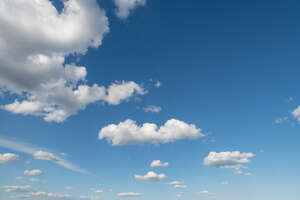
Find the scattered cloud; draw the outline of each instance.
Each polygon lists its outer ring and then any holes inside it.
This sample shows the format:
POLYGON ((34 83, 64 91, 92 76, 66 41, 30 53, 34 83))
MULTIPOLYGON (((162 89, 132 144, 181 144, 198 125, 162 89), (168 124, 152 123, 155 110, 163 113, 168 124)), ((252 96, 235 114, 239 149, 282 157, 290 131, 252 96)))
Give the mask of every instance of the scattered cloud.
POLYGON ((16 177, 16 180, 21 181, 22 181, 26 178, 22 177, 16 177))
POLYGON ((171 185, 179 185, 183 184, 183 182, 177 181, 171 181, 173 182, 168 182, 164 184, 171 185))
POLYGON ((277 124, 284 123, 282 122, 288 121, 288 117, 279 117, 275 119, 274 123, 277 124))
POLYGON ((129 16, 130 12, 136 8, 136 7, 145 5, 146 4, 146 0, 114 0, 115 6, 117 7, 116 14, 119 18, 124 19, 125 19, 129 16))
POLYGON ((151 105, 148 106, 143 108, 144 111, 147 112, 158 113, 163 109, 159 106, 151 105))
MULTIPOLYGON (((48 152, 39 150, 40 148, 35 147, 32 145, 27 144, 9 139, 0 137, 0 147, 6 148, 12 150, 31 155, 36 159, 41 160, 53 161, 52 162, 61 166, 67 169, 85 174, 88 174, 88 172, 82 169, 70 162, 55 155, 55 154, 48 152)), ((30 164, 30 161, 26 161, 26 164, 30 164)))
POLYGON ((98 140, 106 139, 105 138, 115 146, 150 143, 154 144, 174 142, 174 141, 184 139, 186 138, 191 139, 195 139, 200 138, 205 136, 201 133, 201 129, 197 128, 194 124, 188 124, 184 122, 179 120, 173 119, 168 120, 163 126, 159 127, 153 123, 145 123, 141 126, 138 126, 135 121, 129 119, 125 121, 118 124, 111 124, 103 128, 99 131, 98 140))
POLYGON ((27 180, 30 182, 38 182, 40 180, 36 178, 31 178, 27 180))
POLYGON ((166 175, 161 173, 162 174, 158 174, 152 171, 149 171, 146 175, 142 176, 143 175, 135 175, 134 178, 139 180, 148 181, 160 181, 166 179, 167 177, 166 175))
POLYGON ((98 194, 103 192, 104 191, 99 189, 93 188, 90 189, 95 193, 98 194))
POLYGON ((118 193, 117 196, 120 197, 138 197, 143 195, 140 193, 130 192, 126 192, 124 193, 118 193))
POLYGON ((150 165, 150 167, 166 167, 170 164, 167 162, 162 162, 159 160, 153 160, 150 165))
POLYGON ((24 186, 4 186, 0 188, 2 189, 6 192, 8 193, 17 192, 28 192, 32 190, 31 186, 28 185, 24 186))
POLYGON ((18 160, 19 156, 15 154, 11 153, 3 153, 5 154, 0 154, 0 164, 2 163, 6 163, 13 162, 17 160, 18 160))
POLYGON ((256 155, 252 153, 241 153, 238 151, 234 151, 230 152, 219 152, 221 153, 214 152, 210 152, 208 156, 204 159, 204 165, 219 168, 226 168, 233 169, 236 174, 239 174, 250 175, 250 173, 246 173, 241 170, 246 168, 248 167, 244 166, 252 161, 248 160, 256 155))
POLYGON ((153 85, 157 88, 158 88, 162 86, 162 83, 159 81, 155 81, 157 82, 153 85))
POLYGON ((184 192, 181 192, 177 194, 176 197, 177 198, 181 198, 184 194, 184 192))
POLYGON ((230 183, 227 181, 222 181, 221 184, 224 185, 228 185, 230 183))
POLYGON ((202 196, 203 196, 211 198, 216 198, 216 195, 212 193, 210 193, 210 192, 206 190, 203 190, 198 193, 202 196))
POLYGON ((42 171, 38 169, 33 169, 35 170, 26 170, 24 171, 24 175, 33 176, 41 175, 42 173, 42 171))

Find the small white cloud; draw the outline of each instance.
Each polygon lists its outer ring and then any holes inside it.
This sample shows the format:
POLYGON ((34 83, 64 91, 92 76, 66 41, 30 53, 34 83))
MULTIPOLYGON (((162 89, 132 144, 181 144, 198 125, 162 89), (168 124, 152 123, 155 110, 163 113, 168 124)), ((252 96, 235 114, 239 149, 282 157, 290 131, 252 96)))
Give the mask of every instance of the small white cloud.
POLYGON ((99 132, 98 138, 99 140, 106 139, 111 142, 113 146, 117 146, 126 145, 150 143, 154 144, 174 142, 174 141, 184 139, 195 139, 199 138, 204 137, 204 134, 200 131, 202 130, 198 128, 193 124, 188 124, 184 122, 179 120, 173 119, 168 120, 163 126, 159 127, 153 123, 145 123, 141 126, 138 126, 135 121, 129 119, 125 121, 118 124, 111 124, 101 129, 99 132))
POLYGON ((17 160, 18 160, 19 156, 15 154, 11 153, 6 153, 4 154, 0 154, 0 164, 2 163, 6 163, 13 162, 17 160))
POLYGON ((31 178, 27 180, 30 182, 36 182, 40 181, 36 178, 31 178))
POLYGON ((56 161, 57 161, 61 160, 53 154, 53 153, 41 151, 38 151, 33 154, 33 155, 35 159, 40 160, 56 161))
POLYGON ((210 193, 210 192, 206 190, 203 190, 198 193, 202 196, 203 196, 211 198, 216 198, 216 195, 212 193, 210 193))
POLYGON ((16 177, 16 180, 21 181, 25 179, 24 177, 16 177))
POLYGON ((158 113, 163 109, 161 107, 153 105, 149 105, 149 106, 143 108, 144 111, 147 112, 158 113))
POLYGON ((32 190, 31 186, 27 185, 25 186, 5 186, 1 187, 4 191, 8 193, 15 192, 30 192, 32 190))
POLYGON ((150 165, 150 167, 166 167, 170 164, 168 162, 164 162, 164 163, 159 160, 153 160, 150 165))
POLYGON ((144 5, 146 4, 146 0, 114 0, 114 2, 117 8, 116 15, 120 18, 122 19, 126 19, 129 15, 132 10, 133 10, 138 6, 144 5))
POLYGON ((293 109, 292 114, 298 121, 300 124, 300 106, 298 106, 294 111, 293 109))
POLYGON ((222 181, 221 184, 224 185, 228 185, 230 183, 227 181, 222 181))
POLYGON ((167 177, 166 175, 161 173, 162 174, 158 174, 152 171, 149 172, 145 175, 144 176, 140 175, 135 175, 134 178, 139 180, 148 181, 160 181, 166 179, 167 177))
POLYGON ((186 189, 187 187, 187 185, 174 185, 174 188, 179 189, 186 189))
POLYGON ((70 190, 74 189, 70 186, 66 186, 65 188, 64 186, 64 190, 70 190))
POLYGON ((95 193, 98 194, 103 192, 104 191, 99 189, 93 188, 90 189, 95 193))
POLYGON ((159 81, 158 81, 153 85, 157 88, 158 88, 162 86, 162 83, 159 81))
POLYGON ((24 171, 24 175, 33 176, 41 175, 42 173, 42 171, 38 169, 33 169, 35 170, 26 170, 24 171))
POLYGON ((143 195, 140 193, 130 192, 126 192, 124 193, 118 193, 117 196, 120 197, 138 197, 143 195))
POLYGON ((204 159, 204 165, 219 168, 226 168, 233 169, 236 174, 240 174, 249 175, 249 174, 242 171, 241 169, 246 168, 248 168, 243 165, 250 163, 250 158, 254 157, 256 155, 252 153, 241 153, 238 151, 233 151, 231 152, 218 152, 220 153, 214 152, 210 152, 208 156, 204 159))
POLYGON ((171 185, 180 185, 184 183, 180 181, 171 181, 173 182, 168 182, 164 184, 171 185))
POLYGON ((275 119, 274 123, 277 124, 283 123, 283 122, 288 120, 288 117, 279 117, 275 119))
POLYGON ((177 194, 176 197, 177 198, 181 198, 183 196, 184 192, 181 192, 177 194))

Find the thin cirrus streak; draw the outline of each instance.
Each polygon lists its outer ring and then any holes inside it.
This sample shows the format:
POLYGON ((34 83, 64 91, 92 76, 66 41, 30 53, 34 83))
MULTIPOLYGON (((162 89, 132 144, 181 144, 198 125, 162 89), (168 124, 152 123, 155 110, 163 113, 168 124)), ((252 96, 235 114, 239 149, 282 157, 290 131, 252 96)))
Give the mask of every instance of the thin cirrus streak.
POLYGON ((35 155, 39 152, 43 152, 44 154, 48 154, 55 155, 53 154, 48 152, 40 151, 40 148, 38 148, 32 145, 16 141, 10 139, 4 138, 0 136, 0 147, 6 148, 11 150, 27 154, 31 155, 35 158, 33 159, 42 160, 46 160, 50 161, 67 169, 77 172, 85 174, 89 174, 86 170, 82 169, 74 164, 68 161, 57 156, 55 160, 53 159, 47 159, 39 157, 38 157, 35 155))

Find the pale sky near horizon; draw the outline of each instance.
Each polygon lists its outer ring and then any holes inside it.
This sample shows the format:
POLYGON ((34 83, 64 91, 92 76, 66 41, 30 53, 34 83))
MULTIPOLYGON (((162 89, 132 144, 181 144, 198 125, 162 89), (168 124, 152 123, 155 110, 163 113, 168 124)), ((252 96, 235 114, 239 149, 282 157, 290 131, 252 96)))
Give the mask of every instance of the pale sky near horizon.
POLYGON ((299 152, 300 128, 300 62, 299 58, 300 48, 300 2, 295 0, 277 1, 238 1, 204 0, 198 1, 160 0, 0 0, 0 200, 61 200, 151 200, 192 199, 207 200, 211 199, 226 200, 300 200, 299 152))

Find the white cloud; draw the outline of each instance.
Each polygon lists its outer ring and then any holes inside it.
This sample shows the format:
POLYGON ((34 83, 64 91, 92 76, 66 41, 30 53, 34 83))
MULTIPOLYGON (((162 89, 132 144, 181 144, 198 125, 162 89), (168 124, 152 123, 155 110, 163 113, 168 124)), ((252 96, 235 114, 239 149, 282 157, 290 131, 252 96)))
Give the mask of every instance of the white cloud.
POLYGON ((164 184, 171 185, 180 185, 184 183, 180 181, 171 181, 173 182, 168 182, 164 184))
POLYGON ((166 167, 170 164, 168 162, 164 162, 164 163, 159 160, 153 160, 150 165, 150 167, 166 167))
POLYGON ((49 0, 29 0, 25 1, 13 0, 1 0, 0 5, 0 29, 5 31, 0 31, 0 76, 0 90, 18 96, 15 100, 9 104, 0 106, 3 109, 15 114, 41 116, 46 122, 62 122, 79 111, 85 109, 87 105, 100 101, 106 102, 112 105, 116 105, 129 98, 135 94, 142 95, 146 93, 142 87, 132 81, 113 83, 108 89, 97 84, 87 85, 86 82, 87 70, 85 66, 79 66, 73 63, 65 63, 66 57, 70 55, 75 55, 85 54, 89 47, 97 48, 101 45, 103 37, 109 30, 107 18, 104 11, 100 8, 96 0, 74 0, 62 1, 64 5, 64 9, 59 13, 49 0))
POLYGON ((35 170, 26 170, 24 171, 24 175, 33 176, 41 175, 42 173, 42 171, 38 169, 33 169, 35 170))
POLYGON ((224 185, 228 185, 230 183, 227 181, 222 181, 221 184, 224 185))
POLYGON ((210 193, 210 192, 206 190, 203 190, 198 193, 202 196, 203 196, 211 198, 216 198, 216 195, 212 193, 210 193))
POLYGON ((93 188, 90 189, 93 191, 93 192, 98 194, 103 192, 104 191, 99 189, 93 188))
POLYGON ((38 151, 33 154, 34 158, 38 160, 42 160, 55 161, 55 162, 61 160, 52 153, 42 151, 38 151))
POLYGON ((117 9, 116 13, 118 17, 122 19, 126 19, 129 15, 132 10, 133 10, 138 6, 144 5, 146 4, 146 0, 114 0, 115 6, 116 4, 117 9))
POLYGON ((210 152, 208 156, 204 159, 204 165, 209 166, 220 168, 229 168, 234 169, 235 174, 240 174, 249 175, 249 173, 245 173, 240 169, 248 167, 244 166, 252 161, 248 160, 256 155, 252 153, 241 153, 238 151, 233 151, 231 152, 219 152, 221 153, 214 152, 210 152))
POLYGON ((274 122, 275 124, 279 124, 283 122, 288 120, 288 117, 280 117, 276 118, 274 122))
MULTIPOLYGON (((31 155, 36 159, 43 160, 48 160, 61 166, 67 169, 85 174, 88 174, 88 172, 80 168, 74 164, 66 160, 59 157, 52 153, 43 151, 37 150, 39 148, 34 147, 31 145, 23 143, 0 137, 0 147, 2 147, 16 151, 24 153, 31 155)), ((26 161, 26 164, 30 164, 30 162, 26 161)))
POLYGON ((143 195, 140 193, 130 192, 126 192, 124 193, 118 193, 117 196, 120 197, 138 197, 143 195))
POLYGON ((118 124, 111 124, 105 127, 100 130, 98 138, 100 140, 105 138, 109 141, 115 146, 121 145, 138 144, 150 143, 155 144, 173 142, 177 140, 188 138, 189 139, 194 139, 199 138, 204 136, 200 129, 193 124, 188 124, 184 122, 175 119, 171 119, 167 121, 164 125, 158 128, 157 124, 151 123, 145 123, 141 126, 138 126, 135 121, 129 119, 125 121, 118 124))
POLYGON ((65 188, 64 186, 64 190, 70 190, 74 189, 70 186, 66 186, 65 188))
POLYGON ((27 180, 30 182, 38 182, 40 180, 36 178, 31 178, 27 180))
POLYGON ((162 83, 159 81, 158 81, 153 85, 157 88, 158 88, 162 86, 162 83))
POLYGON ((20 181, 24 180, 24 177, 16 177, 16 180, 20 181))
POLYGON ((292 114, 298 121, 300 124, 300 106, 298 106, 294 111, 293 109, 292 114))
POLYGON ((28 192, 32 190, 31 186, 27 185, 25 186, 5 186, 1 187, 4 191, 8 193, 15 192, 28 192))
POLYGON ((157 113, 161 111, 163 109, 161 107, 153 105, 149 105, 149 106, 143 108, 144 111, 147 112, 157 113))
POLYGON ((139 180, 148 181, 160 181, 166 179, 167 177, 166 175, 161 173, 162 174, 158 174, 152 171, 149 171, 146 175, 142 176, 143 175, 135 175, 134 178, 139 180))
POLYGON ((177 194, 176 197, 177 198, 181 198, 184 194, 184 192, 181 192, 177 194))
POLYGON ((3 153, 5 154, 0 154, 0 164, 2 163, 6 163, 13 162, 17 160, 18 160, 19 156, 15 154, 11 153, 3 153))
POLYGON ((187 185, 174 185, 174 188, 179 189, 186 189, 187 187, 187 185))

